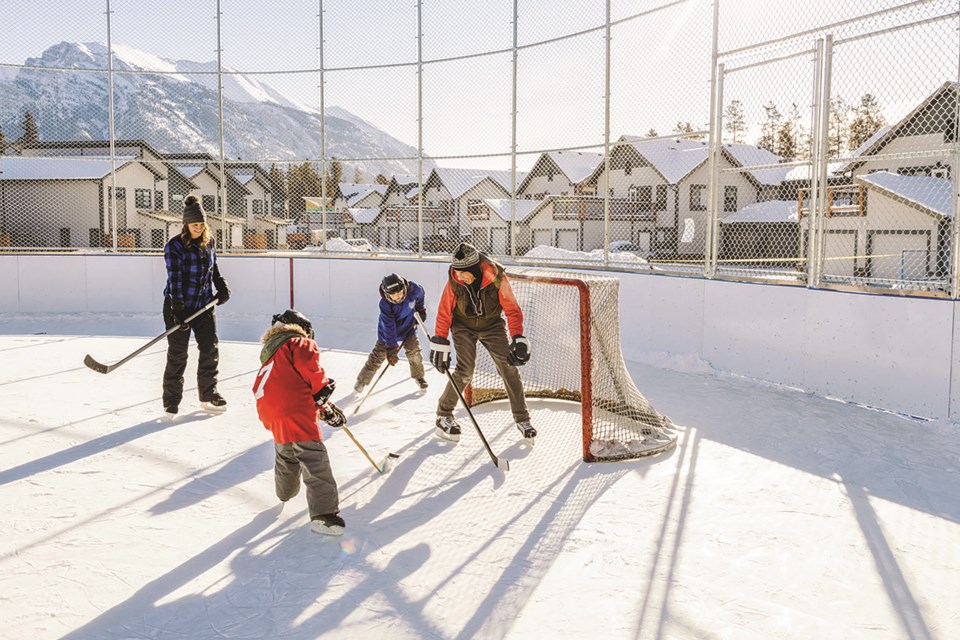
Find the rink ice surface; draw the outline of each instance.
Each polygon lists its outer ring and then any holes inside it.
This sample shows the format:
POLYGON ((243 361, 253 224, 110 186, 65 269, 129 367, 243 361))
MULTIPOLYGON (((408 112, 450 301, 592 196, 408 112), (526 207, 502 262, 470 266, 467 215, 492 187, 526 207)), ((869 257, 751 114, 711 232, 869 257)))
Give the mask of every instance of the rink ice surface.
MULTIPOLYGON (((105 377, 82 366, 84 354, 111 363, 145 343, 144 337, 0 335, 0 635, 5 638, 433 638, 950 639, 960 637, 960 431, 956 422, 918 420, 716 373, 628 363, 636 384, 680 429, 677 449, 654 459, 588 465, 582 462, 575 404, 531 400, 533 422, 540 432, 535 448, 524 444, 504 402, 477 407, 475 414, 494 451, 511 463, 508 473, 495 469, 462 408, 457 411, 464 433, 458 445, 434 437, 434 409, 445 378, 428 370, 429 392, 420 396, 403 361, 389 372, 347 426, 377 461, 393 450, 401 458, 381 477, 344 433, 324 427, 347 529, 340 539, 310 534, 303 492, 281 508, 273 491, 273 441, 257 420, 251 388, 259 364, 257 343, 221 342, 221 391, 229 401, 229 412, 213 416, 199 411, 195 381, 196 351, 191 347, 184 401, 177 421, 164 421, 159 396, 164 354, 162 343, 105 377)), ((322 364, 341 384, 333 399, 350 415, 357 400, 349 390, 367 354, 322 345, 322 364)))

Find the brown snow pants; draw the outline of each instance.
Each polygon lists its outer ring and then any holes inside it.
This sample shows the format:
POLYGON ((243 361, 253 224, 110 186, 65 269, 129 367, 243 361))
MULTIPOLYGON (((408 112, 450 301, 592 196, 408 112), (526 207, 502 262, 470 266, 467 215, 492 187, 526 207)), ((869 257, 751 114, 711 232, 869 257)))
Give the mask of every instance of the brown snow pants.
POLYGON ((332 473, 327 450, 321 440, 279 444, 275 442, 275 484, 277 497, 284 502, 296 496, 299 491, 301 475, 306 489, 306 496, 309 514, 312 520, 321 515, 338 513, 339 509, 338 487, 332 473))

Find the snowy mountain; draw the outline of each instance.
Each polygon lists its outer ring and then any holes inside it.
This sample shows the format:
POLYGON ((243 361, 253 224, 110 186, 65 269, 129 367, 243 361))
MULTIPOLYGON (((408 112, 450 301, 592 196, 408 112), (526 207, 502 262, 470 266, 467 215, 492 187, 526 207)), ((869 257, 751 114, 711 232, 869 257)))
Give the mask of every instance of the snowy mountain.
MULTIPOLYGON (((217 80, 215 62, 172 61, 120 44, 113 44, 115 127, 117 139, 143 139, 164 153, 206 152, 219 155, 217 80)), ((0 124, 9 140, 19 135, 23 110, 30 110, 37 118, 41 140, 107 139, 109 135, 107 48, 101 43, 60 43, 45 50, 40 57, 25 60, 26 68, 0 76, 0 124)), ((224 146, 227 157, 268 163, 272 161, 314 159, 321 157, 319 110, 293 101, 253 77, 236 74, 224 66, 224 146)), ((382 158, 415 157, 416 150, 341 108, 327 108, 326 157, 382 158)), ((344 164, 344 177, 353 179, 352 167, 359 167, 368 179, 378 174, 411 173, 416 170, 416 161, 367 160, 344 164)), ((427 171, 435 165, 425 160, 427 171)))

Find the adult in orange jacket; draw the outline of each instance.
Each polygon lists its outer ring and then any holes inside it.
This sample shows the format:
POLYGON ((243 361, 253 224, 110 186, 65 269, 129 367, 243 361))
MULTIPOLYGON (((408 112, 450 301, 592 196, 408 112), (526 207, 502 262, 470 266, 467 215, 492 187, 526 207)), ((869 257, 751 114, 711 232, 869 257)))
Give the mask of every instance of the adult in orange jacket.
MULTIPOLYGON (((446 284, 440 298, 434 335, 431 339, 431 363, 442 372, 449 371, 451 345, 447 335, 451 332, 457 359, 451 376, 461 390, 473 379, 478 341, 487 349, 503 381, 517 427, 530 442, 536 435, 536 430, 532 427, 517 366, 525 364, 530 358, 529 344, 523 334, 523 316, 503 267, 480 252, 470 243, 462 243, 454 253, 446 284), (507 329, 511 337, 508 342, 507 329)), ((435 434, 443 438, 458 441, 462 430, 453 415, 458 399, 457 391, 449 381, 438 402, 435 434)))
POLYGON ((273 317, 273 323, 262 338, 261 367, 256 376, 253 387, 259 417, 265 428, 272 432, 275 443, 275 487, 278 498, 284 503, 298 494, 301 476, 305 487, 312 532, 338 536, 343 533, 345 524, 339 513, 338 487, 332 472, 327 451, 322 441, 319 425, 321 419, 336 428, 347 423, 343 412, 329 400, 336 383, 327 376, 319 361, 319 350, 315 341, 311 322, 298 311, 290 309, 273 317))

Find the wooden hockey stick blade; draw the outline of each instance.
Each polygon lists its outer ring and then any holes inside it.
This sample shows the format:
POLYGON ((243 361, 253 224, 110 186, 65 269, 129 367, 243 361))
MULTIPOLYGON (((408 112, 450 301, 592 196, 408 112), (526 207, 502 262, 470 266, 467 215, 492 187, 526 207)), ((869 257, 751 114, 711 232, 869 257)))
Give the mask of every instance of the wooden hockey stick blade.
POLYGON ((108 373, 112 370, 109 365, 105 365, 95 360, 90 354, 85 356, 83 363, 89 368, 99 373, 104 374, 108 373))

